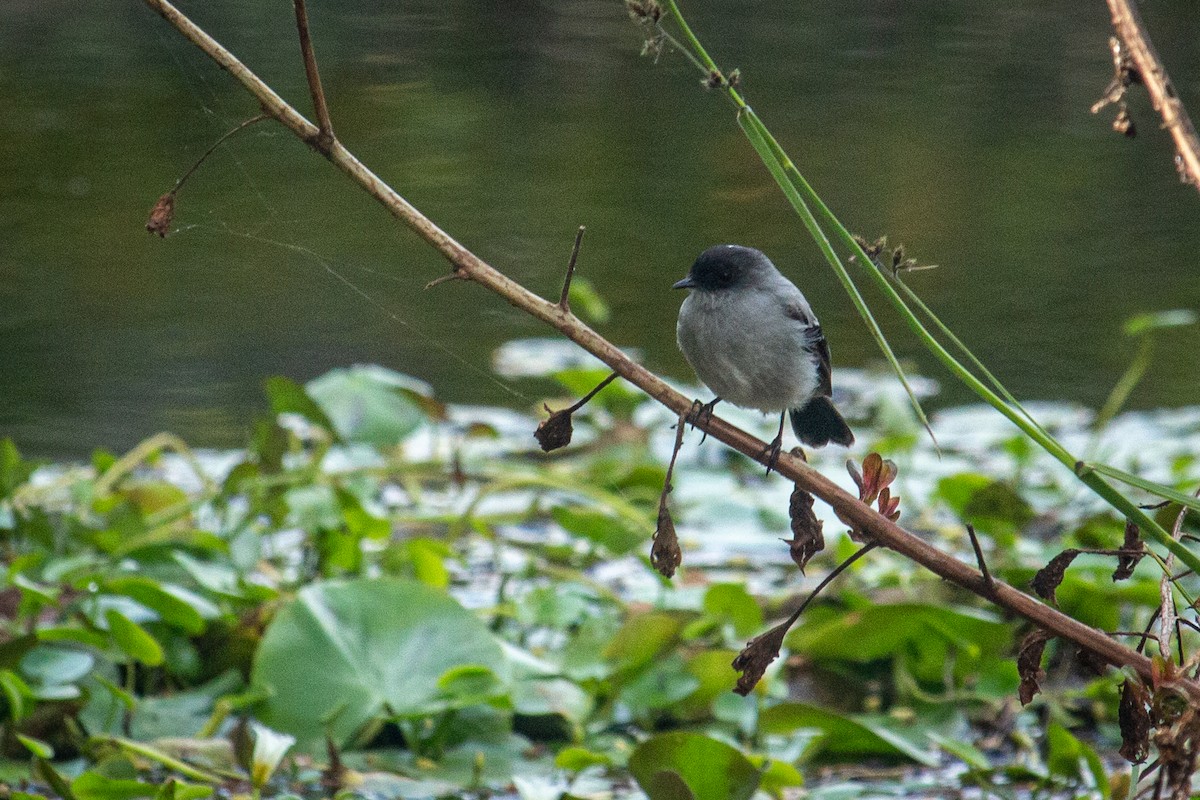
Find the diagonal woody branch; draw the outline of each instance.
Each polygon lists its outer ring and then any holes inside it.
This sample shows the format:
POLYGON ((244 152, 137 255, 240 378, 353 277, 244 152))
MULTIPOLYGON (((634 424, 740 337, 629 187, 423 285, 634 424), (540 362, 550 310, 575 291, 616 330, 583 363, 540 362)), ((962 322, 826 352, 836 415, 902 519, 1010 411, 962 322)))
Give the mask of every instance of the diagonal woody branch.
MULTIPOLYGON (((917 562, 935 574, 1091 652, 1113 666, 1130 668, 1148 682, 1153 679, 1150 659, 1003 582, 985 577, 977 570, 929 544, 883 516, 796 457, 781 452, 774 469, 782 476, 830 505, 841 519, 877 543, 917 562)), ((318 149, 330 162, 380 202, 386 210, 438 250, 449 262, 455 274, 494 292, 515 307, 553 327, 678 416, 692 411, 693 399, 681 395, 557 303, 545 300, 507 277, 465 248, 374 174, 335 138, 326 152, 318 149)), ((314 142, 320 130, 301 115, 235 57, 166 0, 144 0, 152 8, 241 83, 260 103, 265 111, 307 143, 314 142)), ((752 459, 765 464, 767 443, 715 416, 705 415, 696 425, 710 435, 752 459)), ((1200 702, 1200 684, 1181 680, 1181 686, 1196 702, 1200 702)))

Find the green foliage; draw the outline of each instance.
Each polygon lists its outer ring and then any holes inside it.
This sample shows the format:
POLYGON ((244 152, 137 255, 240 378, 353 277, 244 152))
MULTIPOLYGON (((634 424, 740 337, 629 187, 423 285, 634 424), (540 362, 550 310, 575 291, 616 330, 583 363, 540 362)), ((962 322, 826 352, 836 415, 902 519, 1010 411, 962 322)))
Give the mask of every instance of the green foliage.
POLYGON ((252 681, 265 689, 269 698, 257 714, 266 724, 297 737, 302 747, 320 746, 328 735, 340 747, 353 741, 364 729, 390 718, 420 718, 497 697, 508 674, 502 649, 479 620, 447 596, 418 583, 399 580, 358 580, 348 582, 324 581, 306 586, 276 614, 263 636, 254 661, 252 681))
POLYGON ((652 800, 748 800, 760 783, 760 772, 743 754, 730 745, 702 735, 686 733, 669 733, 655 736, 640 744, 630 757, 629 768, 640 786, 652 800))
MULTIPOLYGON (((671 500, 687 550, 729 530, 738 547, 760 539, 762 559, 684 560, 685 574, 668 584, 650 570, 647 555, 666 469, 635 419, 647 418, 644 399, 615 383, 593 400, 624 432, 610 443, 585 411, 577 421, 594 442, 556 458, 528 460, 528 433, 462 437, 454 469, 421 451, 416 431, 450 424, 419 384, 382 371, 359 367, 308 384, 269 381, 272 414, 258 423, 245 451, 226 458, 218 479, 169 469, 192 458, 182 443, 156 436, 124 456, 97 455, 90 467, 31 467, 7 448, 8 475, 20 476, 0 505, 0 536, 9 564, 0 596, 9 626, 0 647, 0 703, 15 757, 33 759, 31 788, 55 797, 196 797, 260 782, 262 794, 313 793, 334 745, 346 784, 388 796, 459 796, 553 778, 580 797, 598 785, 617 791, 634 779, 650 797, 786 796, 813 764, 895 762, 940 770, 948 757, 968 764, 963 786, 1099 787, 1095 747, 1064 726, 1045 730, 1030 711, 1017 715, 1021 752, 999 755, 961 735, 1015 696, 1017 627, 883 551, 872 553, 820 597, 785 640, 783 653, 750 698, 735 696, 732 662, 745 643, 778 620, 796 581, 781 538, 788 525, 771 487, 681 456, 671 500), (1026 758, 1046 768, 1014 774, 1011 761, 1026 758)), ((1057 551, 1028 540, 1027 528, 1066 499, 1022 481, 1043 471, 1036 453, 1012 452, 1020 469, 1006 478, 952 470, 924 483, 901 467, 906 514, 949 536, 942 546, 963 546, 961 520, 974 521, 997 574, 1023 583, 1057 551)), ((1144 620, 1157 603, 1158 586, 1149 567, 1115 585, 1103 556, 1082 555, 1067 572, 1056 594, 1062 608, 1092 624, 1113 628, 1144 620)), ((1115 681, 1106 679, 1081 690, 1047 683, 1037 702, 1064 723, 1115 703, 1115 681)), ((1112 548, 1123 539, 1122 522, 1091 512, 1062 520, 1080 543, 1112 548)), ((828 551, 809 567, 825 570, 853 548, 836 521, 825 522, 828 551)), ((563 385, 585 393, 604 375, 582 369, 556 374, 563 385)), ((1090 736, 1109 736, 1111 715, 1090 736)))

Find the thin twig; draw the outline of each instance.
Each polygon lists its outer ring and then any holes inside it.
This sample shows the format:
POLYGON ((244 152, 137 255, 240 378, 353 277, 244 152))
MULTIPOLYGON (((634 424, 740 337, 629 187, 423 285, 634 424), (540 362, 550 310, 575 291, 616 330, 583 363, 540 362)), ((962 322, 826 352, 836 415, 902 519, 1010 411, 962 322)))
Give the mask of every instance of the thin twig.
POLYGON ((985 589, 991 589, 993 581, 985 560, 976 532, 971 524, 967 524, 966 527, 977 561, 978 566, 984 582, 985 589))
POLYGON ((431 280, 423 288, 426 290, 433 288, 444 283, 456 280, 470 280, 456 269, 450 273, 431 280))
POLYGON ((257 123, 272 118, 267 114, 260 114, 256 116, 246 120, 228 131, 215 141, 210 147, 177 181, 170 193, 177 194, 183 185, 191 176, 217 148, 233 135, 248 127, 257 123))
POLYGON ((578 230, 575 238, 572 252, 568 264, 559 302, 559 307, 563 314, 570 314, 569 301, 569 292, 583 236, 586 229, 582 224, 578 230))
MULTIPOLYGON (((462 245, 379 178, 335 139, 331 146, 328 160, 377 200, 390 213, 439 251, 462 274, 537 320, 546 323, 609 366, 623 378, 677 415, 691 410, 694 401, 682 395, 573 315, 563 315, 557 304, 545 300, 498 271, 462 245)), ((979 574, 973 567, 941 551, 874 510, 798 458, 782 452, 775 467, 778 474, 829 504, 848 525, 868 533, 874 542, 916 562, 938 576, 968 590, 979 592, 979 574)), ((1066 615, 999 580, 994 580, 988 600, 1091 652, 1114 666, 1130 668, 1146 681, 1153 680, 1151 661, 1096 629, 1066 615)), ((306 142, 320 131, 212 37, 198 27, 167 0, 143 0, 151 8, 237 80, 274 117, 306 142)), ((697 426, 726 445, 761 463, 767 443, 717 417, 697 422, 697 426)), ((1200 685, 1190 681, 1179 683, 1195 702, 1200 702, 1200 685)))
POLYGON ((831 570, 804 600, 799 607, 789 618, 787 622, 787 627, 791 627, 811 603, 820 593, 825 588, 843 572, 873 549, 879 545, 875 542, 868 542, 851 556, 831 570))
POLYGON ((614 371, 587 394, 567 410, 567 413, 575 413, 590 401, 597 394, 615 379, 620 376, 619 372, 614 371))
POLYGON ((318 135, 313 141, 321 152, 328 155, 335 137, 333 131, 331 120, 321 82, 310 34, 305 0, 293 0, 299 40, 303 57, 306 75, 318 123, 318 135))
POLYGON ((1200 190, 1200 139, 1146 31, 1134 0, 1107 0, 1112 16, 1112 24, 1137 68, 1155 109, 1160 115, 1176 146, 1176 167, 1182 180, 1200 190))

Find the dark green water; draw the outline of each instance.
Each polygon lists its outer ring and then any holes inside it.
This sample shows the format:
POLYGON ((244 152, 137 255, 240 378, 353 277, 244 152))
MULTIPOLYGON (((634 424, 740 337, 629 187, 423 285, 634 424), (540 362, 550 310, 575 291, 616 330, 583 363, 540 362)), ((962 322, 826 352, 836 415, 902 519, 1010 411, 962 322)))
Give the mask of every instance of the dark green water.
MULTIPOLYGON (((142 230, 149 206, 217 136, 257 110, 240 88, 138 1, 5 0, 0 24, 0 430, 32 454, 63 456, 125 446, 165 428, 201 445, 239 445, 261 400, 260 380, 274 373, 305 380, 336 366, 372 360, 423 378, 450 401, 528 404, 488 377, 489 354, 500 342, 545 331, 479 288, 454 282, 427 293, 420 287, 446 269, 440 258, 289 135, 265 123, 233 140, 184 188, 174 235, 162 242, 142 230)), ((1020 397, 1100 403, 1133 352, 1119 324, 1138 311, 1200 306, 1200 196, 1174 177, 1170 145, 1141 94, 1132 107, 1141 135, 1127 142, 1087 110, 1110 78, 1108 13, 1101 2, 687 2, 696 31, 726 68, 741 67, 746 94, 819 192, 852 228, 872 236, 885 232, 938 269, 910 281, 1020 397)), ((617 0, 562 2, 310 2, 316 42, 338 133, 381 176, 475 252, 533 289, 556 295, 576 226, 589 226, 579 267, 613 304, 613 319, 601 329, 620 344, 640 348, 652 369, 690 378, 672 339, 679 296, 668 289, 702 248, 731 240, 761 247, 808 293, 832 341, 835 365, 869 364, 878 357, 835 279, 738 131, 729 107, 674 53, 655 64, 638 56, 641 37, 617 0)), ((288 3, 206 1, 182 6, 291 101, 309 106, 288 3)), ((1144 11, 1185 103, 1200 112, 1200 10, 1188 0, 1161 0, 1144 11)), ((1163 335, 1151 373, 1132 399, 1142 407, 1200 402, 1200 332, 1194 327, 1163 335)), ((934 377, 946 378, 894 322, 896 349, 934 377)), ((946 379, 942 403, 970 399, 946 379)))

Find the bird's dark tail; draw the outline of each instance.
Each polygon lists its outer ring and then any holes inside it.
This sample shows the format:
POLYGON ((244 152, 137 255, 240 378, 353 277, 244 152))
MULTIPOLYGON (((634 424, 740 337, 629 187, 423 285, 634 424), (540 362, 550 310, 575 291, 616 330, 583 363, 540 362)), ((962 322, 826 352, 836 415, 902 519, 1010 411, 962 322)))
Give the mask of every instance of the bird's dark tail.
POLYGON ((789 414, 793 430, 797 437, 805 444, 812 447, 821 447, 831 442, 847 447, 854 443, 854 437, 847 424, 835 407, 829 397, 819 396, 812 398, 804 407, 790 409, 789 414))

